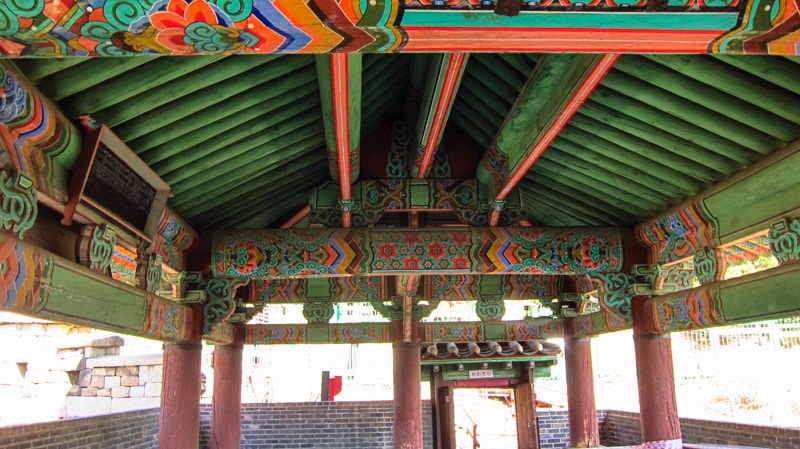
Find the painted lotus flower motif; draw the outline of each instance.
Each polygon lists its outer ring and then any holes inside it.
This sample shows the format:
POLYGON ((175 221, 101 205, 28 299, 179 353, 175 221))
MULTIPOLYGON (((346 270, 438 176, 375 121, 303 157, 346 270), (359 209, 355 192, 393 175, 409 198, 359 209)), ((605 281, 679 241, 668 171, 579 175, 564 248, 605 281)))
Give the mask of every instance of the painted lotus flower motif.
POLYGON ((150 22, 153 28, 157 31, 153 36, 154 41, 164 50, 178 54, 201 53, 208 53, 219 54, 241 52, 254 45, 260 40, 252 33, 236 28, 225 13, 215 5, 209 3, 205 0, 195 0, 190 3, 184 0, 170 0, 165 11, 159 11, 150 15, 150 22))
POLYGON ((230 250, 231 266, 240 274, 249 274, 257 270, 264 262, 269 257, 266 253, 256 246, 255 242, 247 241, 242 241, 238 246, 230 250))
POLYGON ((587 236, 586 238, 582 239, 578 245, 573 251, 573 256, 580 259, 581 266, 589 270, 594 270, 600 268, 603 262, 603 243, 595 236, 587 236))

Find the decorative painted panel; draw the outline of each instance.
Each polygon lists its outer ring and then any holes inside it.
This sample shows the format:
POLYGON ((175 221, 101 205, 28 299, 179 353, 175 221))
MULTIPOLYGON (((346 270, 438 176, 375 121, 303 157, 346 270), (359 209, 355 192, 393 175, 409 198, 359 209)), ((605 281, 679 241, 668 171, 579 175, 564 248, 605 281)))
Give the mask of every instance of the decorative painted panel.
MULTIPOLYGON (((66 201, 66 187, 67 169, 71 167, 80 151, 83 139, 79 130, 59 111, 24 79, 22 75, 8 63, 0 61, 0 143, 10 159, 13 167, 33 179, 35 188, 41 192, 59 201, 66 201)), ((3 43, 9 42, 3 37, 18 30, 20 18, 11 13, 4 2, 0 7, 0 53, 7 53, 3 43)), ((44 0, 35 0, 29 7, 21 7, 26 3, 15 0, 11 4, 19 4, 13 11, 36 13, 36 17, 47 23, 52 21, 44 15, 44 0)), ((22 23, 35 27, 35 20, 23 17, 22 23)), ((56 8, 51 2, 47 11, 56 8)), ((45 39, 59 39, 54 36, 45 39)))
POLYGON ((577 2, 573 0, 527 2, 519 15, 511 17, 494 14, 492 0, 388 1, 375 2, 315 0, 301 2, 250 0, 96 0, 89 2, 74 0, 11 0, 0 4, 0 53, 11 56, 112 56, 142 54, 317 53, 338 52, 388 53, 402 51, 575 51, 606 52, 649 51, 798 54, 797 5, 794 0, 709 1, 697 0, 672 0, 663 4, 670 9, 654 14, 645 11, 642 0, 619 2, 612 0, 577 2))
POLYGON ((622 264, 622 239, 620 230, 613 228, 478 228, 439 230, 369 228, 365 229, 320 229, 232 230, 215 232, 213 236, 213 274, 218 277, 277 279, 297 277, 339 277, 356 275, 419 274, 434 271, 461 274, 577 274, 620 271, 622 264))
POLYGON ((391 325, 387 323, 363 323, 361 324, 345 324, 316 326, 302 325, 250 325, 245 327, 245 344, 298 344, 319 343, 323 344, 332 343, 350 344, 359 343, 391 343, 391 325))
POLYGON ((160 254, 164 263, 177 271, 181 271, 185 268, 183 260, 183 253, 189 249, 198 238, 196 231, 169 208, 165 208, 162 213, 156 229, 156 233, 153 244, 155 248, 154 251, 160 254))
POLYGON ((82 227, 81 234, 76 252, 77 260, 83 265, 95 271, 105 274, 110 274, 110 269, 116 244, 116 234, 113 228, 105 224, 101 225, 87 225, 82 227))
POLYGON ((657 333, 663 333, 705 328, 725 323, 718 285, 700 287, 692 290, 683 295, 672 295, 665 297, 655 298, 647 301, 646 305, 652 315, 651 331, 657 333))
POLYGON ((191 311, 186 307, 148 292, 118 283, 78 265, 45 252, 12 238, 0 236, 0 272, 2 276, 0 283, 0 309, 31 316, 90 326, 105 330, 119 331, 165 341, 185 341, 188 336, 188 324, 191 318, 191 311))
POLYGON ((697 251, 705 247, 716 247, 719 243, 716 223, 705 208, 699 203, 688 203, 673 212, 661 218, 645 222, 637 228, 639 236, 644 243, 650 247, 651 252, 656 258, 655 263, 665 264, 683 259, 691 256, 697 251))
MULTIPOLYGON (((486 190, 473 179, 462 180, 448 179, 433 179, 427 180, 405 179, 388 179, 386 180, 364 181, 357 183, 353 186, 353 225, 360 227, 373 225, 387 212, 418 211, 451 212, 464 223, 475 225, 487 225, 489 208, 486 190)), ((310 218, 313 223, 323 224, 328 227, 340 227, 342 210, 339 200, 339 185, 329 182, 315 189, 312 194, 310 218)), ((519 193, 515 191, 508 198, 500 222, 501 226, 516 224, 520 219, 525 217, 519 193)))
POLYGON ((24 245, 20 242, 0 235, 0 273, 2 281, 0 285, 0 310, 29 315, 34 315, 43 308, 49 295, 49 289, 42 287, 48 284, 52 275, 53 265, 52 259, 33 247, 24 245))
POLYGON ((38 215, 38 209, 37 192, 33 185, 33 181, 20 171, 14 170, 10 175, 4 170, 0 170, 0 228, 22 239, 26 231, 33 227, 38 215))

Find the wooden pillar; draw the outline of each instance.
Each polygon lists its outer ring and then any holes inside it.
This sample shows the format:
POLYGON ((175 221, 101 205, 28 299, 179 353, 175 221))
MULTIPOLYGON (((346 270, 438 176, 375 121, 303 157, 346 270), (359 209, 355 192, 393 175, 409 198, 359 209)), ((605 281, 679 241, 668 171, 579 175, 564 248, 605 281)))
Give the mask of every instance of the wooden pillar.
POLYGON ((211 421, 210 444, 210 449, 238 449, 241 445, 241 397, 243 349, 242 338, 242 329, 237 329, 237 337, 232 345, 216 345, 214 353, 214 384, 211 421))
POLYGON ((565 361, 568 403, 568 413, 570 437, 570 448, 592 448, 599 447, 599 430, 594 391, 593 374, 590 341, 589 337, 567 337, 565 341, 565 361))
POLYGON ((635 326, 634 331, 634 343, 637 371, 640 407, 641 430, 643 442, 680 440, 682 438, 676 403, 673 365, 671 347, 671 339, 669 334, 649 334, 638 332, 635 326))
POLYGON ((439 418, 439 432, 441 444, 440 449, 456 449, 455 418, 455 413, 453 395, 454 387, 449 385, 437 387, 437 398, 439 418))
MULTIPOLYGON (((421 390, 421 368, 420 347, 418 343, 397 341, 393 345, 394 431, 394 449, 423 449, 423 432, 421 390)), ((393 322, 395 329, 394 335, 402 337, 402 321, 393 322)), ((412 329, 418 328, 415 322, 412 329)), ((411 340, 416 341, 417 337, 411 340)))
POLYGON ((199 447, 199 437, 200 421, 199 404, 201 392, 201 343, 164 343, 161 409, 159 423, 158 449, 194 449, 199 447))
POLYGON ((539 449, 540 447, 538 423, 536 413, 536 401, 533 383, 533 377, 529 369, 527 369, 527 375, 523 375, 523 379, 528 381, 514 386, 514 392, 516 415, 517 436, 519 449, 539 449))
POLYGON ((162 387, 161 406, 159 421, 158 449, 195 449, 199 447, 201 382, 201 368, 203 309, 201 304, 192 304, 188 306, 191 312, 187 321, 187 341, 180 343, 164 343, 162 387))

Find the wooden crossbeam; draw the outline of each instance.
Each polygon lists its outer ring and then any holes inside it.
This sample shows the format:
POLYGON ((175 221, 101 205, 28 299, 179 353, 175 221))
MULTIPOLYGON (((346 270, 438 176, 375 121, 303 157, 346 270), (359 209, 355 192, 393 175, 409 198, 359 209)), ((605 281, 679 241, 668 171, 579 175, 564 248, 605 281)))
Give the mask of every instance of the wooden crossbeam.
POLYGON ((592 272, 618 272, 623 268, 623 247, 636 247, 629 230, 622 228, 529 228, 508 227, 488 228, 473 227, 469 228, 402 229, 398 228, 220 230, 212 234, 213 257, 211 269, 216 277, 276 279, 315 277, 348 277, 356 275, 447 274, 584 274, 592 272))
MULTIPOLYGON (((284 325, 245 325, 244 344, 317 344, 340 343, 392 343, 394 328, 391 323, 378 323, 335 324, 323 325, 290 324, 284 325)), ((550 319, 539 320, 483 322, 440 322, 419 324, 419 337, 421 342, 465 342, 502 341, 524 341, 563 337, 561 322, 550 319)))
POLYGON ((107 0, 95 0, 91 9, 12 8, 6 19, 9 31, 0 38, 0 53, 9 56, 103 56, 140 53, 175 55, 250 53, 363 53, 505 51, 528 52, 595 52, 777 54, 794 55, 798 53, 797 10, 792 0, 782 0, 770 10, 764 10, 758 0, 713 2, 698 8, 650 12, 644 0, 628 4, 604 0, 577 8, 577 2, 559 2, 547 6, 523 5, 519 14, 513 17, 496 15, 490 6, 475 6, 471 0, 448 1, 448 8, 416 2, 406 5, 400 2, 320 1, 296 2, 277 8, 258 2, 244 2, 236 8, 230 4, 189 17, 163 8, 134 8, 124 19, 109 21, 118 2, 107 0), (197 38, 195 23, 216 31, 225 39, 208 40, 197 38), (44 30, 36 25, 45 20, 56 24, 85 23, 85 27, 72 27, 65 33, 56 28, 44 30), (101 27, 110 32, 126 32, 125 39, 110 40, 94 31, 101 27), (164 12, 173 16, 167 27, 163 21, 164 12), (781 12, 774 17, 769 16, 775 9, 781 12), (146 42, 141 47, 132 42, 146 42))

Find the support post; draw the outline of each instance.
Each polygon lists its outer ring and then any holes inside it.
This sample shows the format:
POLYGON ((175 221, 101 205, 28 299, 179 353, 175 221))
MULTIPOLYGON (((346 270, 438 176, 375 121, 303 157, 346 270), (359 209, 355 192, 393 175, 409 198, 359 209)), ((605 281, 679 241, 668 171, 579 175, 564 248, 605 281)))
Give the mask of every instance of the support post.
POLYGON ((233 344, 227 345, 216 345, 214 353, 214 378, 210 438, 210 449, 218 449, 240 448, 241 444, 241 395, 243 346, 242 342, 243 330, 237 327, 237 334, 233 344))
POLYGON ((455 420, 455 415, 453 394, 454 390, 453 386, 449 385, 437 387, 437 398, 439 418, 439 432, 441 444, 440 449, 456 449, 455 420))
POLYGON ((514 392, 516 416, 517 436, 519 449, 539 449, 540 447, 538 422, 536 412, 536 400, 531 369, 526 369, 527 375, 523 375, 523 379, 527 378, 527 382, 522 383, 514 386, 514 392))
POLYGON ((590 341, 589 337, 567 337, 565 341, 565 355, 570 443, 570 448, 592 448, 599 447, 599 430, 595 399, 590 341))
POLYGON ((639 332, 634 324, 634 345, 636 360, 640 407, 641 433, 644 442, 665 441, 679 442, 682 438, 676 402, 670 334, 648 334, 639 332))
POLYGON ((187 337, 184 343, 164 343, 162 386, 161 407, 159 421, 158 449, 193 449, 199 447, 200 417, 202 335, 203 319, 203 309, 201 304, 191 304, 187 322, 187 337))
MULTIPOLYGON (((423 432, 421 390, 421 369, 420 348, 417 342, 417 336, 413 335, 412 342, 406 342, 395 340, 393 344, 394 432, 394 449, 423 449, 423 432)), ((396 321, 392 323, 396 329, 394 335, 402 337, 403 321, 396 321)), ((417 329, 419 325, 415 322, 411 329, 417 329)))
POLYGON ((201 373, 201 345, 199 341, 191 343, 164 343, 161 409, 159 421, 158 449, 187 449, 199 447, 199 436, 201 373))

